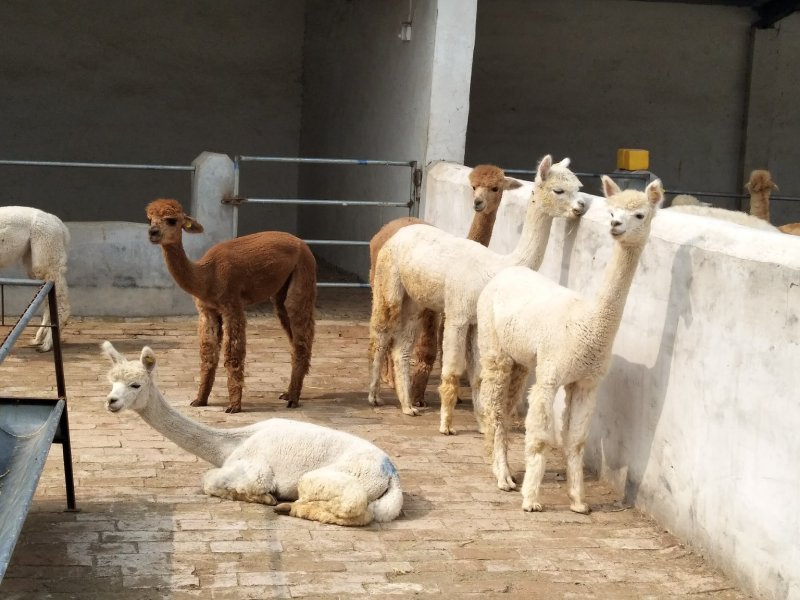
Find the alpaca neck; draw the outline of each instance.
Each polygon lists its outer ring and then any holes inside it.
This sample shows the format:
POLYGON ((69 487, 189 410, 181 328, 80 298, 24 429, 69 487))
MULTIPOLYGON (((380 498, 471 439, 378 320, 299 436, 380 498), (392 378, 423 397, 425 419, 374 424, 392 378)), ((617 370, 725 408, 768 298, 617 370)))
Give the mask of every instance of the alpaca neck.
POLYGON ((497 215, 496 210, 489 213, 481 212, 474 215, 470 229, 468 233, 467 238, 488 247, 490 242, 497 215))
POLYGON ((533 201, 528 209, 520 238, 515 249, 508 257, 509 264, 516 266, 526 266, 537 271, 543 261, 550 233, 553 217, 538 209, 538 201, 533 201))
POLYGON ((203 280, 202 273, 197 264, 190 260, 186 254, 182 244, 179 242, 174 244, 162 245, 163 254, 169 271, 176 283, 185 291, 193 296, 198 297, 202 296, 202 290, 208 289, 203 280))
POLYGON ((224 429, 212 428, 187 418, 167 403, 160 391, 153 385, 146 407, 137 411, 144 421, 185 450, 218 467, 222 465, 227 457, 242 440, 241 429, 224 429))
POLYGON ((615 242, 611 258, 607 266, 602 284, 595 302, 592 321, 602 333, 602 338, 609 343, 612 343, 620 324, 626 301, 644 245, 624 246, 615 242))
POLYGON ((750 203, 750 214, 768 222, 770 221, 769 196, 769 192, 759 192, 751 194, 750 203))

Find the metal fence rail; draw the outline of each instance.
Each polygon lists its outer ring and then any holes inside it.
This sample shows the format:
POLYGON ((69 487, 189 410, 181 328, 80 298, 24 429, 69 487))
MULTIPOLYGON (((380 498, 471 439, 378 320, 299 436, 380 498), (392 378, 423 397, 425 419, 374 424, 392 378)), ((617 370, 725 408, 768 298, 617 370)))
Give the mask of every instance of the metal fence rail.
POLYGON ((53 161, 11 160, 6 160, 0 159, 0 165, 13 166, 57 167, 78 168, 124 169, 137 170, 189 171, 194 171, 195 167, 192 165, 187 166, 179 165, 137 164, 115 163, 77 162, 53 161))
MULTIPOLYGON (((238 236, 238 207, 246 204, 279 205, 333 206, 347 208, 380 207, 407 208, 410 215, 418 215, 422 174, 416 161, 402 161, 380 160, 258 156, 236 155, 234 161, 234 197, 222 200, 234 207, 234 237, 238 236), (396 167, 410 169, 408 199, 403 201, 286 198, 259 198, 249 197, 245 198, 240 196, 240 177, 241 165, 245 162, 278 163, 388 167, 396 167)), ((304 239, 308 245, 340 246, 369 246, 369 240, 334 240, 304 239)), ((318 287, 358 287, 369 288, 369 283, 318 282, 318 287)))

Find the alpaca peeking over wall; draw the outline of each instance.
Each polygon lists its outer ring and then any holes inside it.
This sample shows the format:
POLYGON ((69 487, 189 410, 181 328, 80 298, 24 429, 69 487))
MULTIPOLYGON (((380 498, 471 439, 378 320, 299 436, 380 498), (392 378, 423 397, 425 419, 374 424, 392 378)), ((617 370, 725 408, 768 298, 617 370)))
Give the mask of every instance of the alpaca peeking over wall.
POLYGON ((199 261, 193 263, 186 255, 182 242, 182 233, 203 233, 202 225, 185 213, 180 203, 172 199, 158 199, 147 205, 146 212, 150 225, 148 233, 150 241, 161 246, 168 269, 178 285, 193 296, 199 315, 198 325, 201 365, 200 386, 192 406, 206 406, 213 385, 221 346, 228 375, 229 404, 225 412, 240 412, 246 350, 246 306, 272 300, 278 317, 291 345, 292 368, 288 391, 282 395, 291 409, 298 406, 304 378, 309 368, 315 329, 314 308, 316 297, 316 262, 307 244, 293 235, 282 232, 261 232, 222 242, 211 247, 199 261))
POLYGON ((374 521, 384 522, 394 520, 402 510, 403 497, 398 474, 390 458, 380 449, 368 441, 348 433, 304 422, 282 419, 269 419, 244 427, 228 429, 212 428, 187 418, 169 404, 156 385, 154 374, 156 359, 152 350, 145 345, 138 360, 127 361, 107 340, 101 347, 113 364, 107 375, 112 388, 106 399, 106 409, 113 413, 128 409, 137 412, 148 424, 182 448, 215 466, 204 476, 203 489, 206 494, 232 500, 260 503, 273 506, 277 512, 311 520, 347 526, 362 526, 374 521))

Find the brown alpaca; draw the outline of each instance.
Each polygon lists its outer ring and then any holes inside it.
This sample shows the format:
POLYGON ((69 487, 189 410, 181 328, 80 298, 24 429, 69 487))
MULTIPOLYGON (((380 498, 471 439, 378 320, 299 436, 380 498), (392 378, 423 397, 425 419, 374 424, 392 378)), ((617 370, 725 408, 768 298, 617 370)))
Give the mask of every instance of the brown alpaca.
MULTIPOLYGON (((488 247, 504 190, 515 189, 521 187, 521 182, 506 177, 503 170, 493 165, 479 165, 470 170, 469 181, 473 191, 473 205, 475 212, 467 238, 488 247)), ((441 337, 441 330, 443 323, 435 312, 425 309, 421 315, 411 363, 412 379, 411 395, 414 407, 426 406, 424 396, 431 370, 435 361, 441 337)), ((401 217, 386 224, 374 235, 370 242, 370 286, 374 284, 374 269, 380 249, 397 231, 406 226, 416 224, 427 224, 426 221, 413 217, 401 217)), ((383 365, 383 378, 393 388, 393 377, 392 360, 386 360, 383 365)))
POLYGON ((228 377, 229 404, 225 413, 240 412, 246 350, 246 306, 272 300, 279 320, 291 343, 292 367, 288 391, 281 396, 290 408, 297 408, 304 378, 309 368, 315 325, 313 313, 316 296, 316 263, 307 243, 285 232, 262 232, 219 243, 210 248, 199 261, 193 262, 187 257, 182 244, 182 232, 203 233, 203 226, 184 212, 179 202, 169 199, 157 199, 147 206, 146 213, 150 223, 149 238, 152 243, 161 245, 168 269, 180 287, 193 296, 199 315, 198 326, 201 365, 200 386, 192 406, 206 406, 213 385, 221 346, 228 377))
MULTIPOLYGON (((766 221, 770 223, 770 195, 773 190, 779 191, 778 185, 774 183, 768 170, 752 170, 750 178, 745 188, 750 194, 750 214, 766 221)), ((782 232, 786 234, 800 236, 800 223, 788 223, 777 228, 782 232)))

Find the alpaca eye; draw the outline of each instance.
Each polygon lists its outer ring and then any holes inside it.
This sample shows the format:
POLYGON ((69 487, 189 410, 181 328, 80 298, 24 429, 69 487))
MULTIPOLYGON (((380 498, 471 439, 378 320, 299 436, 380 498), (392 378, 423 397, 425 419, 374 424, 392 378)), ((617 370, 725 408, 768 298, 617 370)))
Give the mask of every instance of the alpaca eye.
POLYGON ((500 189, 496 186, 492 188, 492 192, 496 192, 500 189))
POLYGON ((645 215, 642 213, 636 213, 635 215, 637 219, 641 220, 644 219, 645 215))
POLYGON ((475 191, 477 188, 477 186, 472 186, 473 191, 475 191))
POLYGON ((559 188, 555 189, 552 191, 556 194, 560 194, 559 195, 564 193, 564 190, 559 188))
POLYGON ((177 223, 177 219, 173 218, 168 218, 164 221, 170 226, 175 226, 177 223))
POLYGON ((137 383, 131 383, 130 386, 131 388, 138 389, 142 386, 141 385, 137 383))

